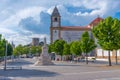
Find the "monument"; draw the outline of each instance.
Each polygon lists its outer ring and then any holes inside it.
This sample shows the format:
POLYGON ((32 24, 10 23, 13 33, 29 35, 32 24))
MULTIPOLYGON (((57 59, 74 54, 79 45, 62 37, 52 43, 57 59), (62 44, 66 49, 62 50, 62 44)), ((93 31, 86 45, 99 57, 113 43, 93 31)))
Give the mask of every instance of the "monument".
POLYGON ((42 48, 42 52, 40 57, 37 62, 36 61, 34 65, 36 66, 43 65, 53 65, 55 63, 52 62, 50 57, 48 53, 48 48, 46 44, 46 38, 44 38, 44 46, 42 48))

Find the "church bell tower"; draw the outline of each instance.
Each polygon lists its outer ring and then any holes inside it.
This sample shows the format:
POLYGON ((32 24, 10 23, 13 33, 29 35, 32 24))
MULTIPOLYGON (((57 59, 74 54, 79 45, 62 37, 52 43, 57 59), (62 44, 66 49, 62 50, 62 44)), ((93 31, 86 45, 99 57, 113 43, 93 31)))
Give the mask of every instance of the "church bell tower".
POLYGON ((61 17, 59 12, 56 6, 55 7, 51 15, 51 22, 50 31, 51 43, 58 39, 60 39, 60 33, 61 21, 61 17))
POLYGON ((60 27, 61 25, 60 26, 61 17, 57 8, 58 7, 55 7, 52 13, 51 18, 51 27, 60 27))

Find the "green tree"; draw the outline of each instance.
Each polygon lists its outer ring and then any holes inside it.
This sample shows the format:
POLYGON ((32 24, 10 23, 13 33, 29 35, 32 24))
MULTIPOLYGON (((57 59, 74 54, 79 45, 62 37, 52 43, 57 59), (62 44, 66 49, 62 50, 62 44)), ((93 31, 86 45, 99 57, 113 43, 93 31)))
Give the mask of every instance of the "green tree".
POLYGON ((13 54, 13 48, 11 44, 9 42, 7 45, 7 55, 9 56, 13 54))
POLYGON ((5 46, 6 48, 5 44, 6 43, 5 40, 6 39, 2 39, 2 35, 0 35, 0 56, 4 56, 5 52, 5 46))
POLYGON ((110 51, 116 50, 120 48, 119 44, 120 46, 120 21, 118 19, 114 18, 114 20, 112 17, 108 17, 103 21, 102 21, 95 27, 94 27, 92 31, 94 35, 97 40, 99 45, 100 45, 102 49, 107 50, 108 50, 108 56, 109 66, 113 66, 111 64, 110 51))
POLYGON ((32 47, 19 45, 14 49, 13 54, 16 56, 24 54, 28 54, 29 52, 33 54, 39 53, 40 56, 41 50, 42 52, 41 46, 30 46, 32 47))
POLYGON ((22 54, 28 54, 30 49, 29 47, 25 46, 24 45, 23 49, 22 53, 23 52, 22 54))
POLYGON ((119 42, 120 38, 120 35, 117 35, 116 33, 116 37, 117 37, 114 41, 113 43, 115 52, 115 60, 116 64, 118 64, 117 51, 118 50, 120 49, 120 40, 119 42))
POLYGON ((18 52, 16 48, 13 50, 13 55, 16 56, 18 56, 18 52))
POLYGON ((37 52, 36 46, 31 46, 30 52, 33 54, 36 54, 37 52))
POLYGON ((13 54, 16 56, 24 54, 23 46, 21 44, 19 45, 13 50, 13 54))
POLYGON ((48 47, 48 53, 54 52, 54 44, 50 44, 48 47))
POLYGON ((63 55, 70 55, 70 45, 66 43, 64 44, 63 55))
POLYGON ((114 49, 116 53, 115 58, 116 64, 118 64, 117 57, 117 50, 120 49, 120 32, 119 34, 120 28, 120 21, 119 20, 115 18, 114 21, 114 27, 117 27, 117 30, 114 31, 117 33, 114 34, 116 38, 114 38, 113 45, 114 45, 114 49))
POLYGON ((61 40, 56 40, 54 43, 54 52, 55 52, 59 55, 61 55, 61 61, 62 59, 63 53, 64 45, 66 42, 64 40, 60 39, 61 40))
POLYGON ((82 54, 81 47, 80 48, 81 44, 80 41, 75 41, 71 42, 70 46, 71 44, 70 49, 70 53, 74 54, 75 55, 81 55, 82 54))
POLYGON ((42 47, 40 46, 36 46, 36 51, 39 55, 39 57, 42 51, 42 47))
POLYGON ((84 54, 85 52, 86 58, 86 64, 88 64, 88 53, 94 49, 95 49, 96 46, 94 40, 90 38, 88 31, 86 31, 82 34, 81 43, 81 49, 84 54))
POLYGON ((7 42, 5 39, 2 39, 2 35, 0 33, 0 56, 4 56, 5 55, 6 47, 6 43, 7 43, 7 55, 12 55, 13 51, 13 49, 10 43, 8 43, 7 42))
POLYGON ((37 54, 37 52, 40 57, 40 53, 42 52, 42 47, 40 46, 31 46, 30 48, 30 52, 33 54, 37 54))

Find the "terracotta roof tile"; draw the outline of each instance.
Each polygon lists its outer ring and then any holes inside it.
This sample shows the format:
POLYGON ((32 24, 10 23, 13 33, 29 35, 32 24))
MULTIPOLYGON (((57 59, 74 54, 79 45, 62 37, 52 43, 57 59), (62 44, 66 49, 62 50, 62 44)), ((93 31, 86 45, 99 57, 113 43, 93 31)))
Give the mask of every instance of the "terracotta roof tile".
POLYGON ((98 17, 92 21, 89 25, 92 26, 90 25, 95 25, 99 23, 99 22, 103 20, 103 18, 98 17))
POLYGON ((75 31, 79 30, 78 31, 86 30, 90 30, 90 28, 86 27, 76 26, 70 27, 72 26, 63 26, 62 25, 61 30, 77 30, 75 31))

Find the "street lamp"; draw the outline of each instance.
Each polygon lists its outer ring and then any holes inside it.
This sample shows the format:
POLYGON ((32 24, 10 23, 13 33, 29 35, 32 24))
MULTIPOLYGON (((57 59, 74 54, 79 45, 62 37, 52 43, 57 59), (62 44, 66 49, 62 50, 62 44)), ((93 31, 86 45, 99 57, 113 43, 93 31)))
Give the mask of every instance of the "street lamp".
POLYGON ((7 60, 7 42, 6 40, 6 44, 5 53, 5 59, 4 70, 6 70, 6 68, 7 64, 6 66, 7 60))
POLYGON ((39 55, 38 48, 36 49, 37 51, 36 50, 37 53, 37 58, 39 55))

